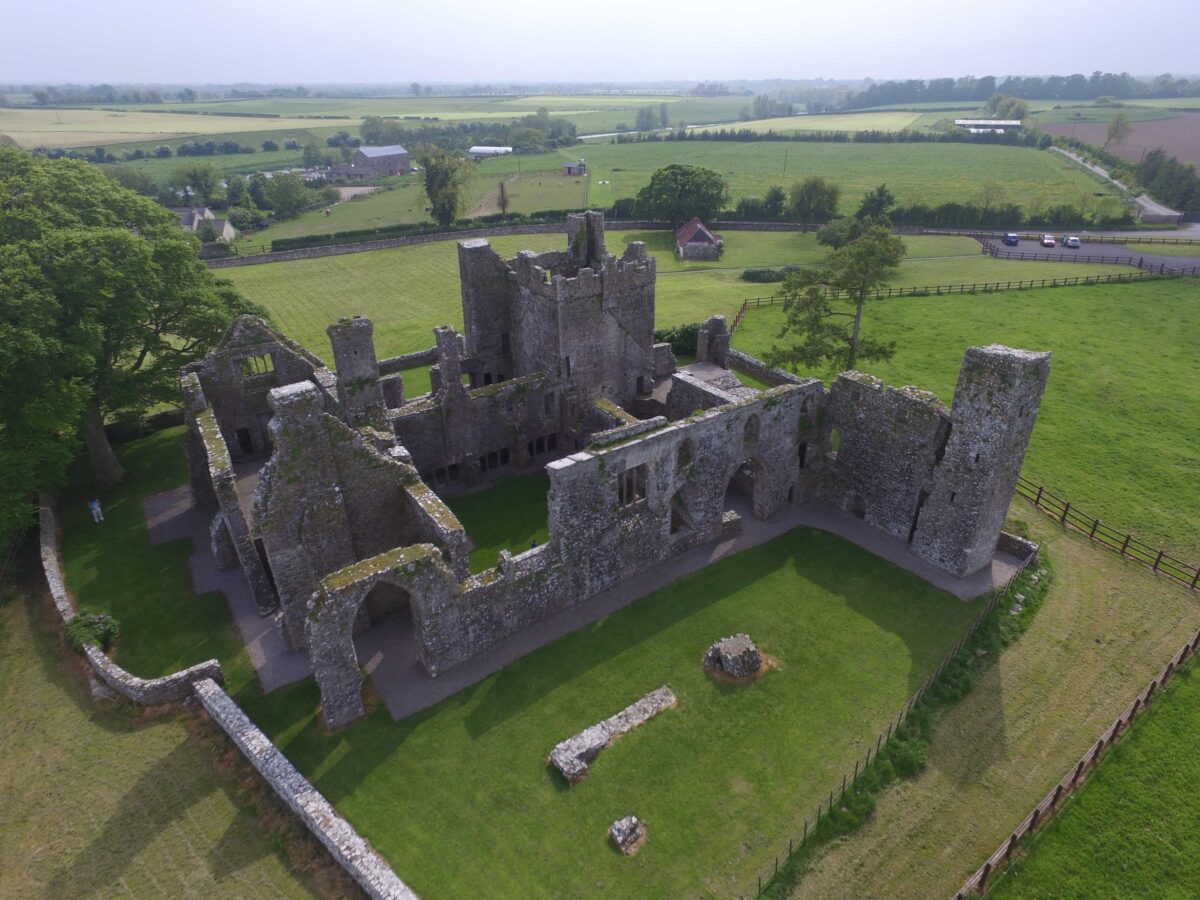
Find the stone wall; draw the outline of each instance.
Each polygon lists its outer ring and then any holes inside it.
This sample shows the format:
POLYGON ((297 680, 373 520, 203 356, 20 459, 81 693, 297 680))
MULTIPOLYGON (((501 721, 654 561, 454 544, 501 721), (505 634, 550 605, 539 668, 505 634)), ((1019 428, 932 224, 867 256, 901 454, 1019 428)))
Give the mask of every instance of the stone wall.
POLYGON ((771 367, 756 358, 730 347, 727 351, 727 358, 729 367, 773 386, 783 384, 804 384, 808 380, 788 372, 771 367))
MULTIPOLYGON (((192 684, 202 679, 223 684, 223 676, 219 662, 213 659, 161 678, 143 679, 128 672, 109 659, 100 647, 90 644, 84 646, 84 654, 99 678, 110 688, 120 695, 140 705, 152 706, 181 701, 192 695, 192 684)), ((39 534, 41 562, 53 602, 65 624, 69 623, 76 615, 75 604, 66 586, 61 565, 58 537, 58 524, 52 500, 43 494, 39 499, 39 534)))
POLYGON ((214 680, 202 679, 195 683, 195 694, 211 718, 232 740, 239 750, 308 829, 358 884, 369 897, 381 900, 416 900, 417 895, 398 877, 384 858, 380 856, 310 783, 214 680))
POLYGON ((437 361, 437 348, 435 346, 423 350, 379 360, 378 364, 381 375, 389 375, 399 373, 406 370, 435 365, 437 361))

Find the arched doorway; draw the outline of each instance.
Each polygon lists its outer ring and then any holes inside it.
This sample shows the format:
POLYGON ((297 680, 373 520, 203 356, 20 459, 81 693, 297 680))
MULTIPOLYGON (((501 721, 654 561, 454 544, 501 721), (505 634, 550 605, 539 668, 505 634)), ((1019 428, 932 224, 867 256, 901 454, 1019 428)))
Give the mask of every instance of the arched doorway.
POLYGON ((390 623, 395 620, 402 625, 406 623, 411 631, 412 616, 410 596, 406 590, 396 584, 381 580, 373 586, 362 601, 355 619, 353 632, 356 637, 376 626, 390 623))
POLYGON ((756 457, 748 457, 736 465, 729 474, 722 509, 731 510, 743 515, 749 512, 754 518, 767 519, 767 474, 761 461, 756 457))

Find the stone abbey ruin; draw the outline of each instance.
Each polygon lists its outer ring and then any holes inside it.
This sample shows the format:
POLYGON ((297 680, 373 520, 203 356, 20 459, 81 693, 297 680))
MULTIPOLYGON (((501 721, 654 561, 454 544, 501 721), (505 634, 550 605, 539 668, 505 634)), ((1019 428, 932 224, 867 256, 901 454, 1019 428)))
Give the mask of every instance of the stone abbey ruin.
POLYGON ((310 655, 328 727, 340 727, 365 714, 354 637, 387 611, 408 607, 420 662, 432 676, 448 670, 505 638, 685 551, 738 533, 746 514, 766 520, 792 505, 823 504, 845 511, 943 572, 965 577, 991 564, 1049 372, 1050 354, 993 346, 967 349, 951 408, 915 387, 893 388, 866 374, 845 371, 830 384, 774 370, 733 350, 724 318, 711 317, 700 331, 696 364, 679 367, 669 345, 654 342, 656 262, 638 242, 616 257, 605 248, 603 216, 590 212, 569 217, 566 250, 500 258, 483 239, 458 244, 465 334, 440 326, 430 351, 378 360, 368 319, 351 318, 328 327, 336 371, 253 316, 237 319, 218 350, 182 372, 190 487, 196 507, 211 511, 212 550, 222 568, 242 568, 261 614, 275 617, 288 650, 310 655), (469 536, 439 495, 481 486, 502 475, 542 469, 549 475, 549 541, 472 576, 468 569, 469 536), (430 364, 431 393, 406 398, 401 371, 430 364), (772 385, 765 391, 742 386, 731 364, 772 385))

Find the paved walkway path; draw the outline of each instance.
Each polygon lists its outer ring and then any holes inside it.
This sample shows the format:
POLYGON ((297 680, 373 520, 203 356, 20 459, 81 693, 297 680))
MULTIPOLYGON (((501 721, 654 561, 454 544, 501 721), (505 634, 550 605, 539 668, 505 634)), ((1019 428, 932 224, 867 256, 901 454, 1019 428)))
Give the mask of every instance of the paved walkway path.
MULTIPOLYGON (((729 506, 742 516, 742 530, 735 538, 695 548, 501 641, 457 667, 433 679, 418 661, 412 621, 407 610, 386 616, 355 640, 360 661, 396 721, 437 703, 554 640, 598 620, 675 581, 720 560, 783 535, 795 527, 806 526, 833 533, 965 600, 982 595, 1005 582, 1019 564, 1014 557, 998 553, 989 567, 964 580, 942 572, 911 554, 906 543, 884 534, 839 509, 819 504, 790 506, 767 522, 752 518, 749 500, 731 491, 729 506)), ((210 550, 207 517, 192 507, 188 489, 183 487, 146 498, 143 503, 152 543, 191 538, 195 549, 188 561, 197 593, 218 590, 226 597, 264 690, 268 692, 311 675, 311 668, 306 654, 287 654, 273 618, 260 617, 241 571, 220 572, 210 550)))

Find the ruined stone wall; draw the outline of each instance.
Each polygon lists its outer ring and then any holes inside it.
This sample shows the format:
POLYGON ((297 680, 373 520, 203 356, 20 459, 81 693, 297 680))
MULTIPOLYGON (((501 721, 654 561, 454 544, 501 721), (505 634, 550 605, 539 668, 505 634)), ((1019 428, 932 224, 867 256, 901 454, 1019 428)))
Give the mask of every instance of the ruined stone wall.
POLYGON ((330 340, 337 372, 336 388, 338 398, 350 425, 367 425, 381 427, 386 425, 386 406, 380 380, 380 371, 373 340, 373 323, 360 315, 330 324, 327 331, 330 340))
POLYGON ((812 380, 803 378, 794 374, 778 369, 769 367, 766 363, 756 358, 730 347, 726 354, 729 367, 773 386, 781 384, 805 384, 812 380))
POLYGON ((188 373, 182 379, 187 429, 185 448, 189 462, 189 473, 193 502, 197 509, 214 515, 210 529, 218 561, 225 569, 233 567, 228 552, 233 553, 246 578, 249 589, 261 614, 269 614, 277 605, 277 597, 257 552, 237 491, 236 479, 228 451, 213 410, 208 405, 196 373, 188 373))
POLYGON ((666 399, 664 415, 673 422, 691 415, 698 410, 711 409, 727 403, 734 402, 737 398, 722 389, 708 384, 686 371, 680 371, 671 375, 671 387, 666 399))
POLYGON ((409 369, 431 366, 437 362, 437 348, 435 346, 423 350, 384 359, 378 361, 380 374, 384 376, 396 374, 409 369))
POLYGON ((929 494, 934 467, 941 459, 950 431, 950 413, 933 394, 910 387, 896 388, 884 385, 880 380, 856 371, 839 374, 830 389, 824 412, 820 446, 828 472, 820 491, 823 499, 855 515, 891 536, 908 541, 921 496, 929 494))
POLYGON ((399 440, 412 455, 413 463, 422 474, 427 476, 436 469, 460 466, 456 476, 469 484, 494 468, 480 459, 496 452, 499 466, 523 467, 537 460, 527 452, 530 443, 554 435, 556 447, 564 429, 561 408, 561 388, 547 375, 537 374, 474 389, 448 383, 438 395, 412 402, 392 412, 392 425, 399 440), (500 462, 501 450, 506 461, 500 462))
POLYGON ((201 360, 186 367, 185 372, 197 375, 208 404, 213 410, 231 458, 235 461, 267 454, 271 447, 268 423, 271 413, 267 397, 273 388, 301 381, 320 383, 326 392, 333 391, 336 381, 320 359, 272 329, 256 316, 240 316, 231 326, 218 349, 201 360))
POLYGON ((967 349, 959 377, 951 412, 953 427, 913 540, 913 552, 940 567, 959 575, 972 574, 990 561, 1013 494, 1049 374, 1050 354, 993 346, 967 349))

